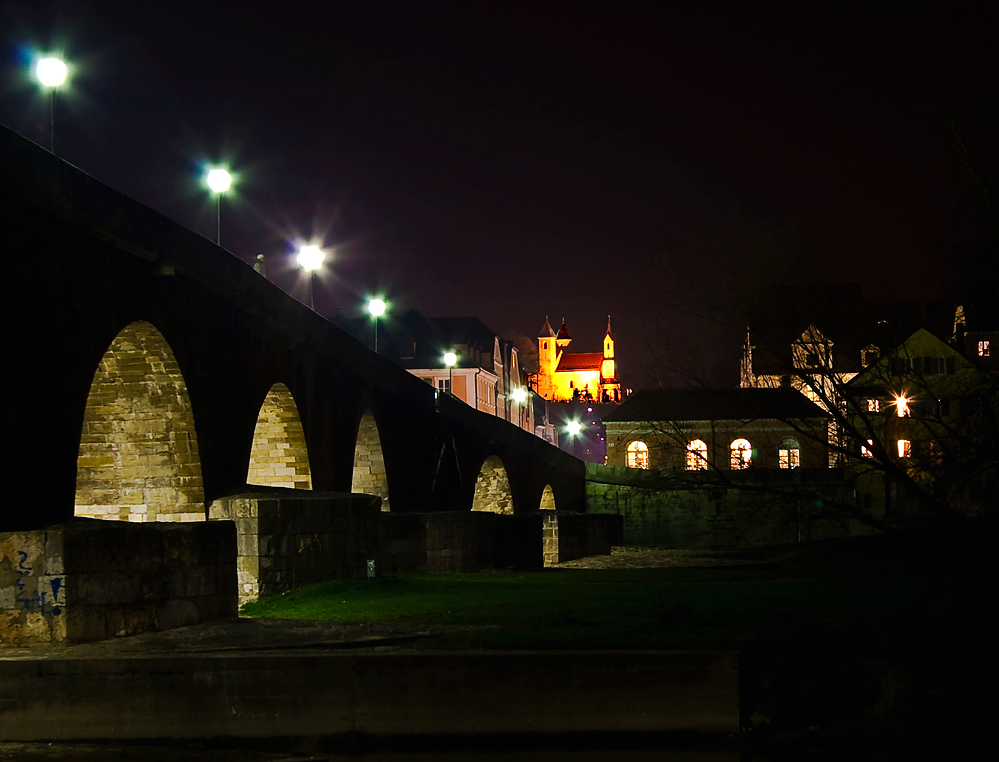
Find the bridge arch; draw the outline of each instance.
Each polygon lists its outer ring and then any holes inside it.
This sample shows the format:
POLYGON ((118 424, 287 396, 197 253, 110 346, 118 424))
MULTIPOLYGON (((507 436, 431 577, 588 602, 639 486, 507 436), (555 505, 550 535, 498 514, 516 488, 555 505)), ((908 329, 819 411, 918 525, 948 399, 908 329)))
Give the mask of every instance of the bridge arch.
POLYGON ((246 481, 250 484, 312 490, 311 470, 307 445, 299 411, 293 395, 286 385, 279 382, 272 386, 262 403, 255 426, 246 481))
POLYGON ((479 471, 476 481, 472 505, 472 510, 511 515, 514 513, 513 496, 507 472, 503 462, 497 455, 491 455, 485 459, 479 471))
POLYGON ((555 496, 551 485, 549 484, 544 487, 539 506, 539 510, 556 510, 555 496))
POLYGON ((359 420, 354 453, 351 492, 378 495, 382 500, 381 511, 390 511, 390 505, 387 472, 377 421, 371 410, 366 409, 359 420))
POLYGON ((149 322, 136 321, 123 328, 100 359, 87 399, 77 463, 75 515, 109 520, 146 521, 196 521, 205 519, 204 490, 194 417, 186 385, 174 353, 162 333, 149 322))

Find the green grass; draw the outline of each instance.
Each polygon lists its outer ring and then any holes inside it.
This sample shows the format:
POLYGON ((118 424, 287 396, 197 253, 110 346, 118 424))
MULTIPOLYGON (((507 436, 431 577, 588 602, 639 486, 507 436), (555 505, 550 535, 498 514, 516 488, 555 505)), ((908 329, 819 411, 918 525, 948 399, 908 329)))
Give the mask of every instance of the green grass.
POLYGON ((862 632, 908 620, 945 619, 995 606, 995 574, 920 567, 910 557, 818 552, 779 566, 731 569, 554 570, 533 573, 497 572, 474 574, 400 574, 377 581, 331 581, 245 605, 242 613, 251 617, 460 626, 448 633, 419 641, 420 648, 559 648, 584 649, 741 648, 751 644, 846 631, 862 632))

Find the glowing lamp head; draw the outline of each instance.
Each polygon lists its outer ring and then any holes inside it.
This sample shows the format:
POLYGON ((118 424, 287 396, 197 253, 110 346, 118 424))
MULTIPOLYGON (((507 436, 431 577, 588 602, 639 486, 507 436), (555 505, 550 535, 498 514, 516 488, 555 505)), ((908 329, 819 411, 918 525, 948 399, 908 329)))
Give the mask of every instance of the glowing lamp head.
POLYGON ((319 269, 322 265, 324 261, 324 254, 319 247, 312 245, 308 245, 300 248, 296 257, 296 261, 300 268, 306 271, 313 271, 319 269))
POLYGON ((566 429, 568 434, 572 437, 576 436, 580 433, 582 426, 578 421, 569 421, 566 425, 566 429))
POLYGON ((385 313, 387 306, 385 302, 381 299, 376 298, 369 301, 367 305, 368 312, 371 316, 376 318, 379 317, 385 313))
POLYGON ((513 400, 519 404, 525 402, 527 398, 527 392, 522 388, 517 388, 512 391, 512 396, 513 400))
POLYGON ((446 352, 443 356, 443 360, 446 366, 450 368, 453 367, 457 364, 457 357, 456 353, 452 352, 446 352))
POLYGON ((220 194, 228 191, 232 183, 232 176, 227 170, 220 168, 213 168, 208 171, 205 177, 206 184, 213 193, 220 194))
POLYGON ((35 66, 35 75, 38 80, 44 87, 53 88, 60 87, 66 80, 68 73, 67 65, 60 59, 53 57, 46 57, 39 60, 35 66))

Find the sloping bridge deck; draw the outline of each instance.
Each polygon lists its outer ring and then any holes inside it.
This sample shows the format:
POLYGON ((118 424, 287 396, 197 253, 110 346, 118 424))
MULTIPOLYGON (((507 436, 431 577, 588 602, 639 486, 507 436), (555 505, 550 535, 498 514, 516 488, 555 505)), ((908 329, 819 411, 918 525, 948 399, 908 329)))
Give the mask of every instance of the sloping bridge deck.
POLYGON ((7 129, 0 126, 0 216, 7 239, 5 263, 14 298, 8 298, 5 429, 17 436, 8 449, 4 468, 16 484, 30 488, 32 500, 6 501, 0 512, 0 531, 33 529, 67 520, 82 501, 87 515, 135 520, 196 520, 212 500, 244 490, 255 457, 258 482, 349 493, 354 482, 360 434, 375 426, 375 461, 362 464, 394 511, 471 510, 476 480, 488 458, 504 468, 515 514, 537 510, 548 485, 560 510, 583 510, 584 464, 525 431, 447 397, 435 401, 434 389, 381 357, 259 276, 252 268, 204 238, 115 191, 7 129), (141 494, 123 494, 121 483, 139 483, 141 494), (130 453, 132 472, 120 472, 123 453, 130 453))

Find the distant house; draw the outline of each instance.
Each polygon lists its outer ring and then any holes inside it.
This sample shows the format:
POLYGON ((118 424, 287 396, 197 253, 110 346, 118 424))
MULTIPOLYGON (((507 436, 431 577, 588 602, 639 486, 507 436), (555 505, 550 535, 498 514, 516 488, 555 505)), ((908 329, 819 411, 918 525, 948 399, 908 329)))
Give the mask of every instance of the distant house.
MULTIPOLYGON (((527 390, 527 378, 521 368, 517 348, 510 342, 506 341, 476 318, 426 318, 417 310, 411 309, 399 316, 390 315, 379 319, 378 352, 434 387, 441 395, 450 393, 475 409, 507 420, 533 433, 535 426, 534 410, 529 396, 520 402, 516 398, 515 389, 527 390), (448 352, 456 353, 456 363, 451 369, 445 365, 444 355, 448 352)), ((338 317, 335 322, 361 340, 371 345, 374 333, 370 318, 348 318, 338 317)))
POLYGON ((924 329, 920 329, 888 354, 853 378, 844 390, 850 400, 851 422, 859 434, 854 453, 858 496, 864 508, 879 516, 918 512, 920 508, 883 467, 864 467, 870 458, 888 459, 923 490, 948 506, 967 513, 981 512, 985 503, 995 499, 997 460, 996 447, 997 379, 970 358, 924 329))
POLYGON ((642 390, 634 393, 615 410, 602 419, 606 427, 607 465, 649 469, 702 470, 706 469, 735 470, 750 468, 825 468, 828 459, 825 433, 829 415, 794 389, 773 389, 686 389, 642 390))

